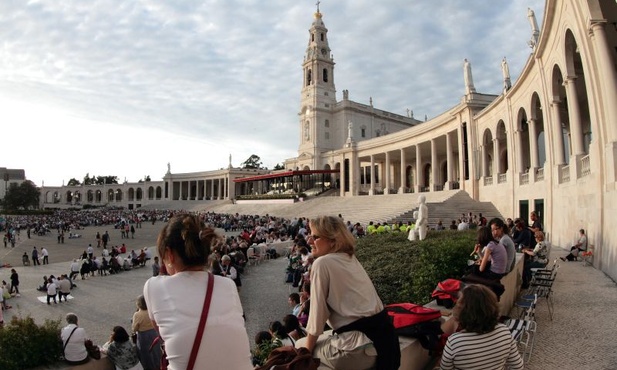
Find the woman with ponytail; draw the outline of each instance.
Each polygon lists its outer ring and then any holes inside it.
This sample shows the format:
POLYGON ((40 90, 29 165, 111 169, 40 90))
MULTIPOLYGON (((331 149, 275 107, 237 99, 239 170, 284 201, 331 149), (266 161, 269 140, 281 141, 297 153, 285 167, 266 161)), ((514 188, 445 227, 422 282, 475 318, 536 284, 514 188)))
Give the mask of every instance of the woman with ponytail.
POLYGON ((158 254, 169 275, 152 277, 144 285, 144 294, 150 318, 165 344, 169 370, 186 369, 198 329, 209 279, 214 277, 214 283, 208 316, 194 364, 194 369, 211 368, 252 369, 251 357, 248 337, 244 324, 242 307, 234 282, 224 277, 209 275, 206 269, 211 246, 220 238, 212 228, 207 228, 197 215, 181 214, 173 217, 164 227, 159 234, 157 242, 158 254), (228 356, 229 348, 234 348, 234 353, 240 355, 228 356))

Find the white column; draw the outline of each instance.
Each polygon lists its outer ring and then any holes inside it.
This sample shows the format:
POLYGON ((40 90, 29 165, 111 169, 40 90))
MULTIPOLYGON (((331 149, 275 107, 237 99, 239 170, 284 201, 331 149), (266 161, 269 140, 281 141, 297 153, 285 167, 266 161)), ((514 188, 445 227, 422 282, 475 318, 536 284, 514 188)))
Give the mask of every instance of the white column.
POLYGON ((487 165, 488 161, 487 160, 486 145, 482 145, 479 147, 481 159, 479 165, 481 166, 480 169, 481 169, 480 174, 481 177, 485 177, 488 176, 487 165))
POLYGON ((561 165, 565 164, 565 155, 564 148, 563 133, 560 110, 560 102, 558 99, 554 99, 551 105, 553 117, 553 125, 554 149, 555 165, 561 165))
POLYGON ((400 151, 401 162, 400 163, 401 168, 400 169, 400 174, 401 182, 400 187, 398 192, 399 194, 403 194, 405 189, 407 179, 406 178, 406 161, 404 148, 401 148, 400 151))
POLYGON ((416 177, 415 175, 416 183, 416 192, 419 193, 422 186, 422 162, 420 144, 416 144, 416 177))
POLYGON ((590 29, 591 37, 595 46, 594 48, 597 53, 597 59, 600 71, 598 74, 603 80, 601 84, 603 91, 604 108, 606 113, 607 127, 609 136, 607 141, 617 141, 617 103, 617 85, 613 82, 617 80, 617 72, 615 71, 614 62, 610 51, 612 48, 609 44, 606 34, 605 26, 607 25, 606 20, 590 20, 590 29))
POLYGON ((389 190, 391 186, 390 179, 390 154, 387 150, 385 153, 385 182, 384 180, 385 185, 384 194, 389 194, 389 190))
POLYGON ((458 146, 459 152, 458 150, 459 156, 458 155, 459 176, 458 180, 459 182, 459 186, 462 190, 464 188, 465 178, 465 151, 463 137, 463 131, 460 125, 457 129, 458 146))
POLYGON ((345 166, 345 161, 346 157, 343 153, 341 160, 341 164, 339 170, 339 178, 340 196, 344 196, 345 194, 345 166))
POLYGON ((452 137, 451 139, 452 133, 450 132, 449 131, 446 135, 446 149, 447 171, 447 179, 446 179, 448 186, 449 190, 451 186, 453 181, 453 169, 454 167, 453 158, 452 137))
POLYGON ((519 129, 517 129, 515 135, 516 133, 516 147, 517 147, 515 151, 517 154, 517 156, 518 172, 521 173, 525 172, 525 169, 523 157, 523 145, 522 136, 523 132, 519 129))
POLYGON ((228 199, 228 177, 226 174, 225 177, 223 179, 223 199, 228 199))
MULTIPOLYGON (((211 192, 210 196, 211 200, 212 200, 216 199, 214 197, 214 183, 215 183, 214 179, 209 180, 211 181, 211 192)), ((250 192, 250 189, 249 190, 250 192)))
POLYGON ((437 148, 436 139, 434 138, 432 139, 431 140, 431 171, 432 175, 431 176, 432 180, 430 186, 430 191, 436 191, 436 187, 438 183, 438 173, 439 165, 437 155, 437 148))
POLYGON ((499 152, 500 152, 499 141, 496 137, 494 140, 493 138, 493 171, 494 183, 497 183, 497 179, 499 174, 501 171, 500 167, 499 152))
POLYGON ((374 159, 374 155, 370 155, 370 184, 369 195, 374 195, 375 191, 375 178, 374 159))
POLYGON ((569 76, 565 79, 564 84, 566 88, 568 103, 568 108, 572 149, 572 154, 575 156, 584 154, 583 136, 582 131, 580 110, 575 81, 576 77, 569 76))
POLYGON ((538 166, 539 161, 538 150, 537 138, 536 131, 536 119, 529 119, 528 122, 529 131, 530 149, 530 166, 533 173, 538 166))

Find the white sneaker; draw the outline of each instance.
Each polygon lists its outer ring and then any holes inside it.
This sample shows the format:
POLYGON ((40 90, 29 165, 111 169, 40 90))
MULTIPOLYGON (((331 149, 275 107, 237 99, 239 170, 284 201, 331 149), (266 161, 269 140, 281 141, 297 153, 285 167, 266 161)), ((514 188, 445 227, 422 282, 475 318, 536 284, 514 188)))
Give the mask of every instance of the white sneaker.
POLYGON ((22 296, 18 293, 14 296, 18 297, 22 296))

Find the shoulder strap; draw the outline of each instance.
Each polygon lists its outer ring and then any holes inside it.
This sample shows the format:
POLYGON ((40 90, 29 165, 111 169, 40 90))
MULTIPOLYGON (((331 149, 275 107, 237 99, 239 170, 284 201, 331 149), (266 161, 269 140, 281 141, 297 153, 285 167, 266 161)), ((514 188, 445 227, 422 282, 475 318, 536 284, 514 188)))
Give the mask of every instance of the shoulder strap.
POLYGON ((214 277, 212 273, 208 271, 208 282, 207 291, 205 296, 203 308, 200 321, 196 335, 187 366, 187 370, 192 370, 195 364, 196 358, 204 332, 209 310, 210 304, 212 298, 212 294, 214 282, 214 277))
POLYGON ((63 349, 63 355, 65 350, 65 349, 68 344, 69 341, 75 331, 78 327, 76 326, 72 331, 64 344, 63 349))

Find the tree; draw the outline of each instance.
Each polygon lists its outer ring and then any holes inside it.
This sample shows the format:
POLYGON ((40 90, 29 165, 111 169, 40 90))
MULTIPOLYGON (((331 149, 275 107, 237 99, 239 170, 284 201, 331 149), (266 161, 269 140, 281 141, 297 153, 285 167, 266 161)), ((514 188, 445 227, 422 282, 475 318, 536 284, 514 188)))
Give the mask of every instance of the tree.
POLYGON ((89 173, 87 173, 84 178, 83 180, 83 184, 86 185, 93 185, 95 180, 95 178, 94 176, 92 177, 89 176, 89 173))
POLYGON ((98 185, 109 184, 118 184, 118 177, 116 176, 97 176, 95 180, 94 179, 94 184, 98 185))
POLYGON ((262 167, 262 163, 260 157, 254 154, 252 154, 247 160, 241 163, 241 168, 246 169, 261 169, 262 167))
POLYGON ((40 191, 32 181, 27 180, 18 185, 15 183, 11 183, 7 191, 4 201, 5 209, 14 210, 21 209, 38 208, 40 196, 40 191))
POLYGON ((82 184, 76 179, 74 178, 71 178, 68 182, 67 186, 78 186, 82 184))
POLYGON ((275 170, 283 170, 284 168, 284 167, 283 163, 279 163, 275 165, 273 169, 273 170, 277 171, 275 170))

